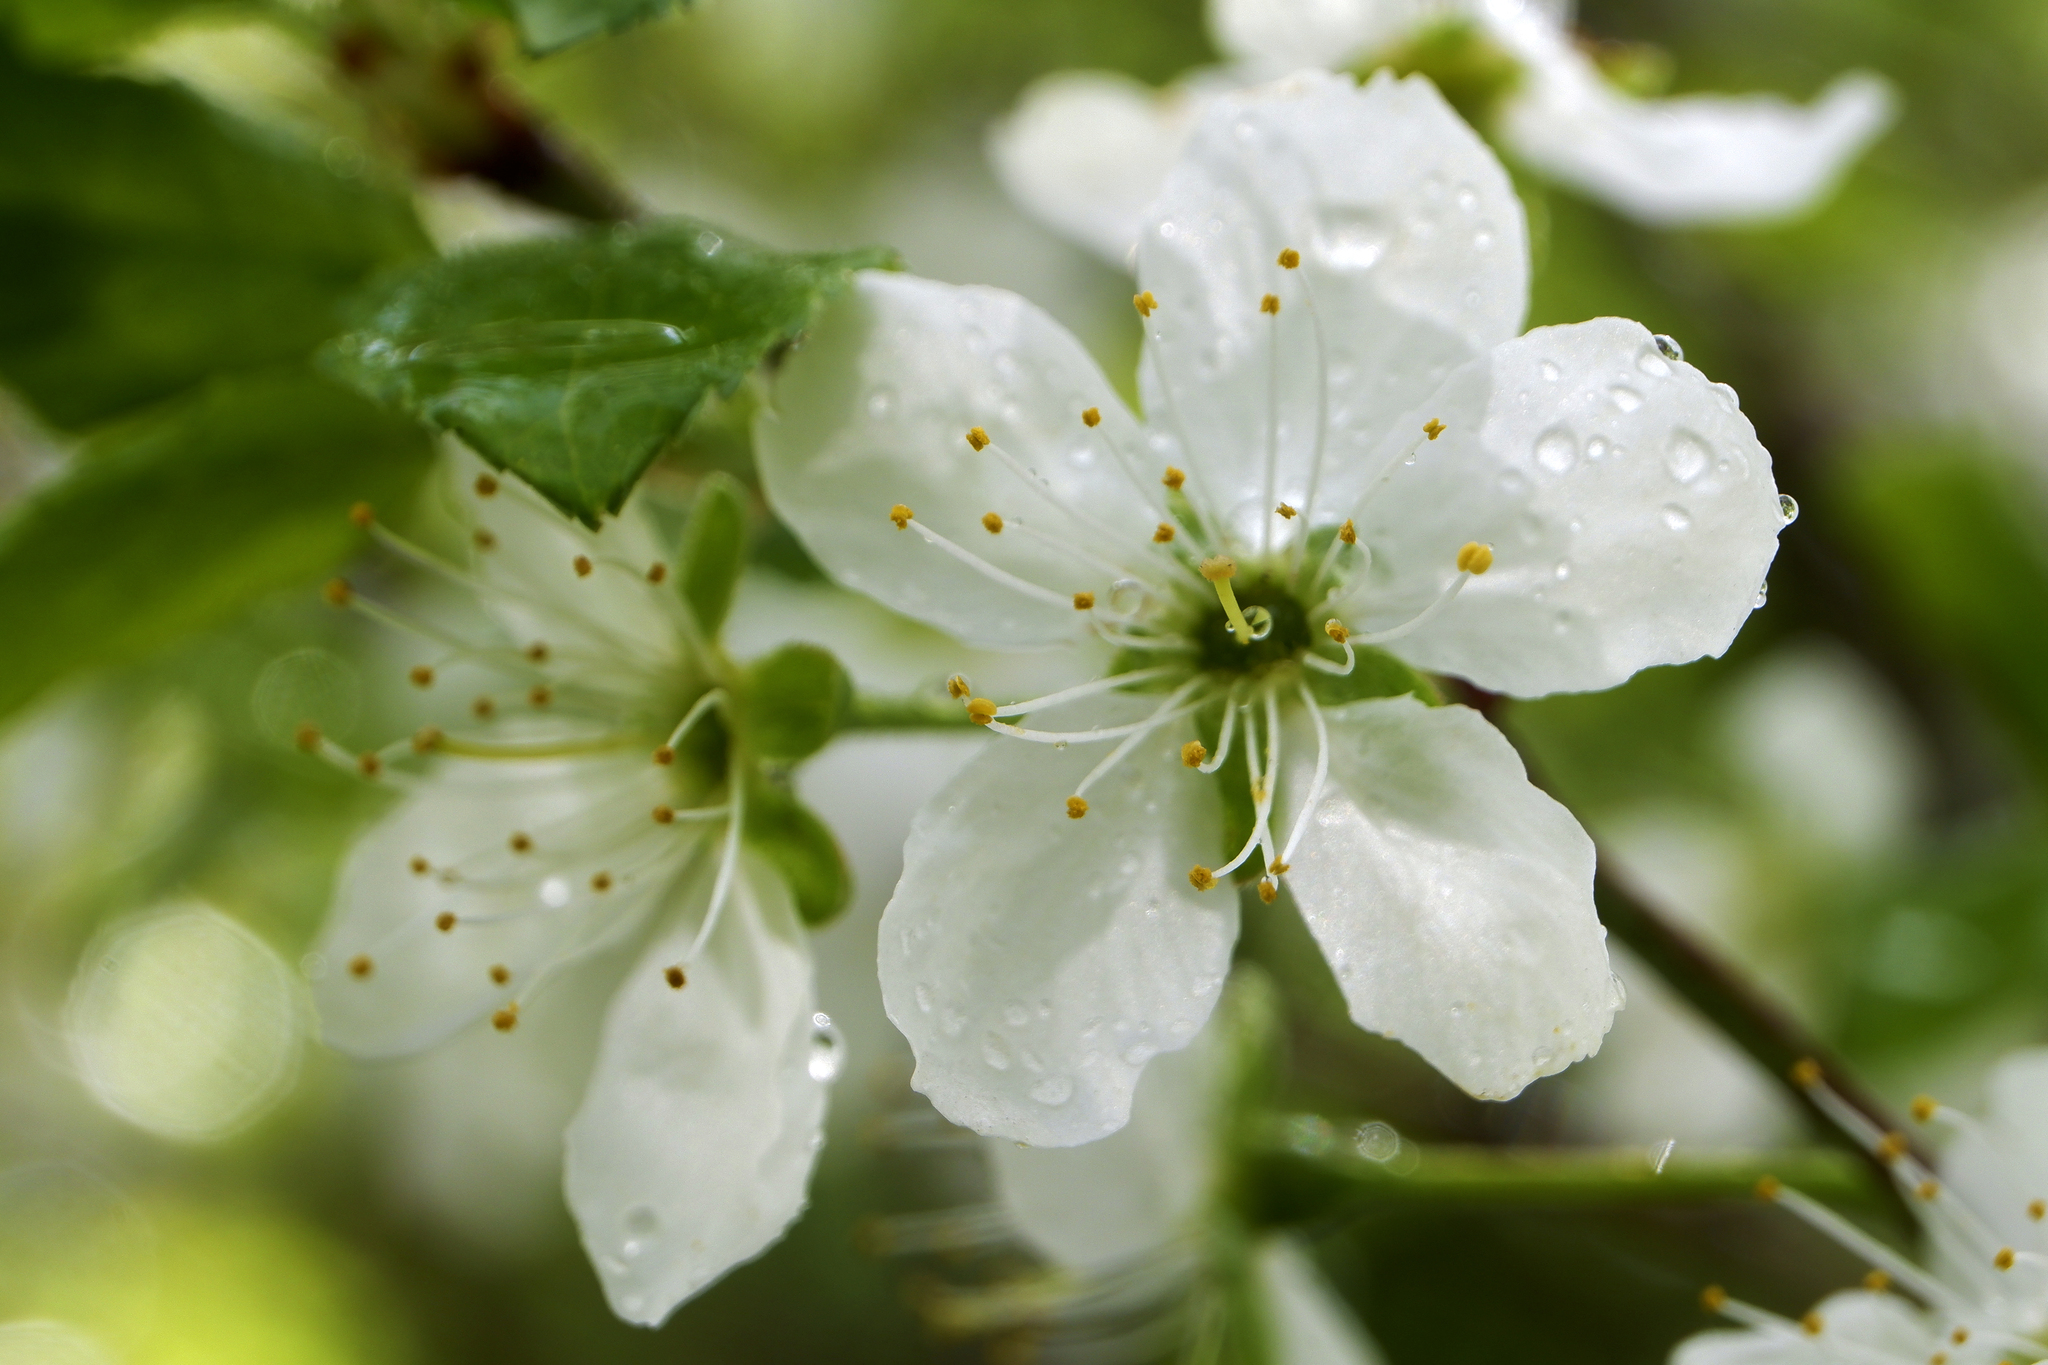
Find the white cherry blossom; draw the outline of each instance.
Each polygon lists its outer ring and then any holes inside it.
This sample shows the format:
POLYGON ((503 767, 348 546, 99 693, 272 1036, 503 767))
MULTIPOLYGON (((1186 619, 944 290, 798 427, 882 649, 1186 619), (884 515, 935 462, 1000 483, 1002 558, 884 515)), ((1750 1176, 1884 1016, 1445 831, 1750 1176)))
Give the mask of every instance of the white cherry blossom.
POLYGON ((359 515, 388 548, 472 593, 490 630, 455 630, 401 613, 337 582, 328 595, 401 629, 420 650, 411 680, 447 705, 438 724, 382 751, 352 756, 307 727, 302 744, 403 793, 397 804, 352 846, 341 872, 332 913, 311 963, 326 1040, 358 1057, 404 1056, 488 1023, 519 1047, 521 1008, 558 973, 585 964, 622 973, 566 1144, 566 1195, 613 1310, 634 1323, 657 1325, 682 1301, 774 1242, 801 1211, 822 1130, 829 1070, 816 1065, 832 1025, 815 1007, 811 948, 782 879, 742 845, 747 800, 740 762, 725 762, 706 722, 720 712, 726 663, 669 579, 672 557, 638 503, 593 533, 557 513, 521 482, 467 461, 460 511, 476 546, 469 568, 449 563, 359 515))
POLYGON ((1888 84, 1868 73, 1845 74, 1805 106, 1774 95, 1693 95, 1655 100, 1635 98, 1612 86, 1568 31, 1569 7, 1540 0, 1209 0, 1209 28, 1229 64, 1195 73, 1161 92, 1111 72, 1058 72, 1034 84, 989 137, 992 163, 1012 198, 1039 219, 1119 266, 1127 264, 1142 219, 1201 109, 1230 90, 1312 67, 1338 69, 1362 63, 1428 24, 1462 20, 1516 63, 1520 75, 1501 101, 1494 131, 1515 154, 1544 175, 1585 193, 1644 223, 1666 226, 1759 221, 1793 215, 1814 203, 1891 121, 1894 102, 1888 84))
POLYGON ((918 1056, 915 1084, 958 1124, 1046 1146, 1084 1143, 1119 1129, 1148 1058, 1189 1044, 1217 1001, 1239 925, 1230 879, 1255 880, 1264 903, 1288 885, 1361 1026, 1402 1039, 1473 1094, 1500 1099, 1594 1051, 1618 1003, 1591 897, 1593 847, 1568 812, 1529 784, 1512 746, 1472 709, 1439 705, 1408 664, 1520 696, 1612 686, 1642 668, 1721 652, 1754 606, 1789 510, 1737 401, 1637 324, 1610 318, 1519 335, 1528 271, 1523 213, 1498 162, 1426 81, 1306 74, 1212 103, 1168 179, 1139 247, 1145 420, 1132 415, 1076 339, 1014 294, 866 272, 784 367, 756 433, 764 484, 777 510, 839 581, 975 646, 1117 650, 1108 677, 1002 705, 953 687, 994 741, 916 818, 880 940, 884 1000, 918 1056))

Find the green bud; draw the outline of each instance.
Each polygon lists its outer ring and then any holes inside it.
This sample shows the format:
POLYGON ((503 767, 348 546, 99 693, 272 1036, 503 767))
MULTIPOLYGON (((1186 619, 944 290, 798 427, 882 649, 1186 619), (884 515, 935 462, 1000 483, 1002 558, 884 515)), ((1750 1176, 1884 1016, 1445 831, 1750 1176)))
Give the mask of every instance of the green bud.
POLYGON ((743 840, 774 866, 790 889, 799 914, 806 924, 816 929, 829 922, 845 909, 852 896, 852 876, 836 840, 821 820, 783 787, 763 781, 749 789, 743 840))
POLYGON ((851 706, 853 688, 844 669, 826 649, 810 644, 789 644, 756 662, 748 671, 739 696, 739 727, 743 741, 760 757, 781 762, 802 759, 822 748, 843 726, 851 706))
POLYGON ((735 479, 721 471, 705 476, 690 513, 682 541, 678 589, 706 636, 716 636, 727 616, 745 557, 748 525, 747 493, 735 479))

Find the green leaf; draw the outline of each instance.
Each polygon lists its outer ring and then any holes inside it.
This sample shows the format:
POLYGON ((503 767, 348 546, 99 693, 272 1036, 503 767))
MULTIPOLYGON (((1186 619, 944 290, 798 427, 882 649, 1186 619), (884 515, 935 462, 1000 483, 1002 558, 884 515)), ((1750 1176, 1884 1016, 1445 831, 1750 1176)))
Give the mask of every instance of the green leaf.
POLYGON ((687 8, 690 0, 499 0, 515 21, 524 47, 531 55, 542 55, 621 29, 676 8, 687 8))
POLYGON ((818 817, 781 786, 763 781, 748 789, 743 840, 774 865, 791 890, 798 912, 808 926, 819 927, 829 922, 845 909, 852 896, 852 877, 843 854, 831 832, 818 817))
POLYGON ((429 249, 405 200, 335 176, 316 160, 294 154, 173 87, 36 70, 0 45, 0 126, 10 130, 0 149, 0 299, 0 373, 55 427, 77 429, 165 399, 217 372, 298 360, 342 326, 341 304, 371 272, 429 249))
POLYGON ((682 537, 678 588, 706 637, 716 636, 727 615, 747 551, 748 507, 745 489, 729 475, 714 472, 703 480, 682 537))
POLYGON ((259 9, 254 0, 0 0, 0 23, 11 29, 21 45, 39 56, 60 61, 84 61, 107 58, 135 45, 162 25, 197 10, 210 15, 259 9))
POLYGON ((522 477, 570 514, 592 524, 619 507, 643 471, 710 393, 729 394, 753 368, 808 327, 817 309, 856 269, 894 264, 886 250, 790 255, 728 237, 694 220, 672 220, 641 227, 622 226, 468 252, 418 269, 383 291, 364 325, 328 352, 335 371, 371 395, 459 434, 489 461, 522 477))
POLYGON ((178 403, 100 434, 84 446, 61 476, 37 490, 0 525, 0 637, 7 639, 6 669, 0 671, 0 717, 75 670, 138 658, 184 635, 219 622, 261 595, 318 577, 359 543, 346 514, 354 501, 393 502, 405 494, 425 469, 432 443, 418 428, 317 377, 295 372, 218 380, 178 403))
POLYGON ((738 727, 743 739, 759 757, 791 763, 818 751, 842 728, 852 702, 851 680, 834 656, 820 646, 798 643, 784 646, 758 661, 749 669, 740 693, 738 727))

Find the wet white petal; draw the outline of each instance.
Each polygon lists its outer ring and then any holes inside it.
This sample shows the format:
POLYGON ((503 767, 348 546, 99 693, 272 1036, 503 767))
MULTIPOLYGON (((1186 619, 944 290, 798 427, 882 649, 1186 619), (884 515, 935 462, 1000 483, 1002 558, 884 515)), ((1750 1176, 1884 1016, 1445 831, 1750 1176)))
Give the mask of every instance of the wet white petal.
MULTIPOLYGON (((1474 711, 1458 706, 1431 708, 1407 697, 1357 703, 1327 713, 1331 741, 1328 783, 1289 873, 1295 896, 1360 1026, 1402 1040, 1475 1096, 1500 1100, 1596 1051, 1618 1004, 1592 897, 1594 847, 1568 811, 1529 784, 1511 744, 1474 711)), ((1305 720, 1296 719, 1288 736, 1281 802, 1289 817, 1308 792, 1314 738, 1305 720)))
POLYGON ((1896 1295, 1847 1290, 1830 1296, 1814 1306, 1823 1326, 1818 1339, 1795 1330, 1778 1335, 1749 1330, 1718 1330, 1699 1334, 1680 1343, 1673 1351, 1670 1365, 1809 1365, 1817 1360, 1910 1361, 1925 1360, 1945 1346, 1942 1329, 1896 1295))
MULTIPOLYGON (((1225 888, 1197 894, 1186 879, 1192 865, 1215 863, 1221 841, 1219 804, 1210 780, 1181 765, 1178 734, 1169 726, 1091 788, 1086 819, 1069 820, 1063 802, 1103 753, 1102 745, 1057 749, 996 738, 915 819, 905 851, 905 872, 880 926, 880 973, 887 1012, 918 1054, 913 1084, 954 1121, 979 1131, 1051 1147, 1092 1141, 1124 1125, 1141 1069, 1154 1054, 1186 1047, 1216 1005, 1237 931, 1236 897, 1225 888)), ((1107 722, 1143 713, 1125 704, 1058 712, 1107 722)))
POLYGON ((989 1139, 987 1151, 997 1190, 1007 1214, 1032 1247, 1062 1266, 1085 1271, 1106 1270, 1157 1248, 1184 1231, 1210 1191, 1216 1173, 1214 1093, 1222 1049, 1213 1029, 1181 1051, 1162 1055, 1149 1064, 1134 1093, 1129 1123, 1111 1135, 1076 1147, 1024 1147, 1006 1139, 989 1139))
MULTIPOLYGON (((699 915, 688 913, 643 953, 612 1004, 590 1087, 567 1133, 565 1193, 614 1312, 638 1324, 657 1325, 682 1301, 773 1243, 804 1208, 808 1180, 822 1136, 827 1085, 811 1076, 814 998, 811 951, 781 882, 766 866, 750 865, 734 887, 732 900, 681 990, 670 987, 663 973, 689 950, 699 915)), ((709 871, 693 887, 693 910, 708 899, 709 871)))
POLYGON ((1458 549, 1469 540, 1493 545, 1494 563, 1448 609, 1394 648, 1411 663, 1468 678, 1482 687, 1524 696, 1612 687, 1642 668, 1722 653, 1756 605, 1785 520, 1768 457, 1731 390, 1663 354, 1639 323, 1607 318, 1540 329, 1498 347, 1451 379, 1425 409, 1449 427, 1364 507, 1357 525, 1376 556, 1360 624, 1371 630, 1414 616, 1454 575, 1458 549))
POLYGON ((1220 50, 1269 75, 1281 75, 1307 67, 1340 68, 1372 48, 1387 43, 1422 18, 1442 8, 1440 0, 1209 0, 1206 19, 1213 39, 1220 50))
POLYGON ((1396 419, 1404 417, 1458 367, 1516 332, 1526 306, 1528 266, 1523 211, 1498 161, 1425 80, 1380 74, 1359 91, 1348 76, 1307 73, 1219 100, 1207 109, 1156 205, 1138 250, 1140 284, 1156 296, 1141 374, 1147 415, 1185 441, 1190 495, 1243 532, 1265 520, 1267 450, 1278 447, 1275 496, 1302 505, 1318 440, 1318 399, 1326 391, 1327 432, 1318 507, 1333 509, 1354 500, 1378 470, 1367 463, 1396 419), (1284 248, 1300 252, 1300 269, 1282 270, 1276 259, 1284 248), (1281 301, 1278 317, 1260 311, 1268 292, 1281 301), (1277 413, 1277 443, 1268 428, 1277 413))
POLYGON ((1157 91, 1115 72, 1058 72, 1035 82, 1022 93, 1014 110, 990 130, 989 159, 1004 189, 1028 213, 1119 267, 1127 267, 1146 211, 1182 147, 1198 105, 1197 87, 1183 85, 1157 91))
POLYGON ((2011 1153, 2019 1177, 2028 1187, 2025 1198, 2048 1197, 2048 1048, 2025 1048, 2008 1053, 1997 1062, 1988 1079, 1987 1117, 2001 1135, 2016 1146, 2011 1153))
POLYGON ((618 757, 536 762, 448 762, 354 844, 341 873, 332 913, 311 962, 324 1034, 329 1044, 357 1055, 391 1055, 421 1049, 500 1007, 530 985, 537 973, 613 941, 636 926, 702 833, 693 826, 655 824, 652 807, 672 798, 664 773, 638 751, 618 757), (531 851, 514 853, 509 842, 516 832, 529 836, 531 851), (614 884, 600 894, 590 884, 598 872, 610 873, 614 884), (435 921, 443 912, 456 915, 455 928, 442 932, 435 921), (508 982, 493 981, 492 966, 508 968, 508 982), (357 958, 368 959, 366 976, 350 969, 357 958), (426 860, 427 873, 413 871, 414 857, 426 860))
POLYGON ((1256 1271, 1265 1294, 1273 1337, 1274 1358, 1278 1365, 1377 1365, 1382 1356, 1297 1240, 1277 1235, 1266 1240, 1256 1251, 1256 1271))
POLYGON ((907 504, 920 522, 1002 569, 1061 596, 1080 591, 1105 592, 1112 580, 1101 569, 1014 531, 991 536, 980 523, 987 512, 1018 520, 1122 564, 1145 565, 1158 515, 1147 501, 1157 476, 1127 474, 1118 454, 1137 455, 1137 426, 1079 341, 1039 309, 1005 290, 948 285, 886 272, 863 272, 784 368, 755 431, 761 474, 771 502, 828 570, 844 584, 969 643, 1016 648, 1073 638, 1083 619, 1069 604, 1043 601, 992 580, 889 520, 892 504, 907 504), (1028 483, 991 450, 973 450, 965 434, 977 426, 1044 483, 1028 483), (1097 409, 1101 425, 1086 427, 1081 413, 1097 409))
POLYGON ((1525 82, 1503 109, 1503 132, 1516 151, 1549 176, 1579 188, 1646 223, 1667 225, 1747 221, 1791 215, 1812 204, 1891 122, 1897 105, 1888 83, 1865 72, 1841 76, 1806 106, 1772 95, 1694 95, 1662 100, 1636 100, 1613 88, 1561 30, 1540 16, 1514 13, 1514 5, 1493 4, 1494 30, 1525 64, 1525 82))

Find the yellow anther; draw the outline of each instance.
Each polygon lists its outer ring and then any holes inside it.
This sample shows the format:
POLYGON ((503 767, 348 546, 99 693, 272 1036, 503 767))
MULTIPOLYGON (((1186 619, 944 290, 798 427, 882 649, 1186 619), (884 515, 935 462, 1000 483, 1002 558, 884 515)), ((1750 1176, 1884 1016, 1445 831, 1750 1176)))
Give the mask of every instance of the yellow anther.
POLYGON ((1072 600, 1075 611, 1091 611, 1095 605, 1095 595, 1091 592, 1082 591, 1073 594, 1072 600))
POLYGON ((997 512, 990 511, 981 517, 981 523, 986 531, 992 535, 1000 534, 1004 526, 1003 518, 997 512))
POLYGON ((672 965, 665 969, 663 975, 666 982, 672 989, 680 990, 686 985, 687 977, 684 968, 679 965, 672 965))
POLYGON ((435 927, 442 933, 452 932, 459 920, 453 911, 443 911, 435 918, 435 927))
POLYGON ((489 976, 493 983, 501 986, 508 983, 511 977, 510 969, 502 964, 494 964, 489 969, 489 976))
POLYGON ((1354 522, 1348 518, 1340 525, 1337 535, 1339 540, 1346 545, 1356 545, 1358 537, 1354 522))
POLYGON ((1084 798, 1077 796, 1070 796, 1065 803, 1067 816, 1075 821, 1083 818, 1088 814, 1089 804, 1084 798))
POLYGON ((1424 433, 1431 442, 1437 439, 1447 428, 1441 421, 1433 417, 1423 428, 1424 433))
POLYGON ((1176 535, 1175 527, 1167 523, 1158 523, 1152 538, 1155 543, 1164 544, 1173 541, 1176 535))
POLYGON ((1931 1202, 1938 1196, 1940 1189, 1938 1182, 1931 1179, 1921 1182, 1915 1189, 1914 1194, 1924 1202, 1931 1202))
POLYGON ((947 680, 946 688, 948 696, 956 700, 967 698, 971 693, 971 687, 964 675, 956 674, 947 680))
POLYGON ((668 571, 666 564, 657 562, 650 565, 645 575, 649 582, 657 585, 665 581, 668 571))
POLYGON ((972 698, 967 704, 966 709, 971 722, 978 725, 988 725, 993 721, 997 708, 996 704, 986 698, 972 698))
POLYGON ((1824 1320, 1817 1311, 1810 1310, 1801 1317, 1800 1322, 1803 1331, 1810 1336, 1819 1336, 1824 1328, 1824 1320))
POLYGON ((294 742, 301 751, 310 752, 317 750, 321 744, 322 732, 318 726, 310 722, 302 722, 296 728, 294 734, 294 742))
POLYGON ((338 577, 329 580, 323 587, 322 594, 325 601, 330 605, 337 607, 345 607, 351 602, 353 595, 352 586, 344 579, 338 577))
POLYGON ((1869 1291, 1875 1293, 1885 1292, 1890 1288, 1891 1278, 1888 1273, 1882 1270, 1874 1269, 1866 1273, 1863 1279, 1863 1285, 1869 1291))
POLYGON ((472 703, 471 708, 474 715, 481 719, 489 719, 494 713, 496 704, 493 699, 488 696, 479 696, 472 703))
POLYGON ((1775 1201, 1782 1192, 1783 1186, 1781 1181, 1774 1176, 1768 1174, 1759 1178, 1754 1187, 1754 1191, 1757 1197, 1767 1202, 1775 1201))
POLYGON ((599 893, 603 893, 609 891, 614 883, 610 873, 601 871, 592 876, 590 883, 592 890, 599 893))
POLYGON ((1929 1365, 1948 1365, 1949 1356, 1944 1352, 1937 1352, 1929 1357, 1929 1365))
POLYGON ((675 758, 675 752, 672 746, 663 744, 653 751, 652 757, 654 762, 659 765, 666 766, 671 765, 675 758))
POLYGON ((1283 875, 1291 870, 1291 864, 1281 861, 1276 861, 1270 865, 1269 871, 1276 876, 1283 875))
POLYGON ((490 497, 498 491, 499 484, 495 477, 488 473, 480 473, 474 483, 475 492, 481 497, 490 497))
POLYGON ((972 448, 978 452, 991 444, 991 440, 984 428, 976 426, 969 429, 965 438, 972 448))
POLYGON ((1237 571, 1236 563, 1229 556, 1217 555, 1204 560, 1200 566, 1200 572, 1203 578, 1213 583, 1224 582, 1234 577, 1237 571))
POLYGON ((527 647, 525 655, 529 661, 536 663, 545 662, 549 657, 550 652, 549 647, 545 642, 536 641, 527 647))
POLYGON ((1908 1151, 1909 1144, 1902 1134, 1895 1132, 1888 1132, 1881 1137, 1875 1146, 1874 1155, 1883 1163, 1890 1164, 1896 1161, 1908 1151))
POLYGON ((1260 310, 1263 314, 1278 315, 1281 308, 1280 300, 1276 294, 1268 293, 1261 298, 1260 310))
POLYGON ((1217 555, 1203 560, 1199 567, 1202 577, 1213 585, 1237 643, 1248 648, 1253 641, 1253 631, 1238 602, 1230 582, 1238 570, 1235 562, 1227 556, 1217 555))
POLYGON ((1199 865, 1192 868, 1188 875, 1189 883, 1198 891, 1206 891, 1213 888, 1217 884, 1215 874, 1209 869, 1199 865))
POLYGON ((435 677, 434 669, 425 665, 418 665, 411 668, 408 675, 412 684, 423 689, 431 686, 435 677))
POLYGON ((2000 1271, 2009 1271, 2014 1264, 2016 1259, 2014 1250, 2009 1247, 2003 1247, 1993 1257, 1993 1265, 2000 1271))
POLYGON ((380 775, 383 767, 383 760, 376 752, 365 752, 358 757, 357 766, 364 777, 374 779, 380 775))
POLYGON ((408 865, 413 874, 421 876, 427 875, 431 870, 431 865, 428 859, 420 855, 414 855, 409 861, 408 865))
POLYGON ((440 746, 444 738, 443 732, 437 727, 429 725, 421 727, 415 731, 411 739, 411 747, 415 753, 427 753, 440 746))
POLYGON ((1262 903, 1271 904, 1277 899, 1277 882, 1268 877, 1260 880, 1257 885, 1257 893, 1262 903))
POLYGON ((1084 410, 1081 415, 1085 425, 1092 428, 1100 424, 1101 418, 1099 408, 1091 407, 1084 410))
POLYGON ((1349 637, 1348 629, 1338 619, 1332 618, 1326 622, 1323 629, 1332 640, 1341 645, 1347 642, 1349 637))
POLYGON ((1456 566, 1460 572, 1481 575, 1487 572, 1494 562, 1494 555, 1491 546, 1476 542, 1469 542, 1459 549, 1456 559, 1456 566))
POLYGON ((375 521, 374 510, 370 502, 358 501, 351 506, 348 515, 351 524, 360 529, 368 529, 375 521))
POLYGON ((360 954, 351 958, 347 964, 347 969, 350 975, 359 980, 367 979, 374 973, 374 962, 369 956, 360 954))
POLYGON ((1184 471, 1169 465, 1162 476, 1162 484, 1171 490, 1177 491, 1183 487, 1186 476, 1184 471))
POLYGON ((1301 259, 1298 251, 1292 248, 1285 248, 1278 254, 1277 263, 1284 269, 1292 270, 1298 267, 1301 259))
POLYGON ((2048 1215, 2048 1201, 2036 1199, 2028 1204, 2026 1212, 2030 1220, 2038 1222, 2048 1215))
POLYGON ((473 542, 479 550, 489 551, 495 548, 497 544, 497 540, 495 536, 489 529, 480 527, 474 530, 472 534, 473 542))
POLYGON ((1275 512, 1284 519, 1291 520, 1298 514, 1296 509, 1290 505, 1283 502, 1276 507, 1275 512))
POLYGON ((1918 1122, 1924 1123, 1931 1120, 1939 1107, 1937 1102, 1931 1097, 1923 1094, 1915 1097, 1911 1104, 1910 1114, 1918 1122))
POLYGON ((529 690, 528 699, 530 705, 539 708, 548 706, 552 701, 552 690, 545 685, 536 685, 529 690))
POLYGON ((1802 1058, 1793 1064, 1788 1073, 1791 1080, 1802 1089, 1814 1086, 1822 1081, 1823 1073, 1818 1062, 1811 1058, 1802 1058))
POLYGON ((1971 1332, 1965 1327, 1959 1326, 1954 1328, 1950 1335, 1951 1342, 1956 1345, 1962 1345, 1967 1343, 1971 1332))
POLYGON ((914 517, 914 513, 910 507, 904 504, 898 503, 891 506, 888 516, 890 521, 900 530, 904 530, 914 517))
POLYGON ((1700 1296, 1700 1304, 1705 1311, 1717 1313, 1725 1307, 1728 1297, 1725 1290, 1719 1285, 1710 1284, 1702 1289, 1700 1296))
POLYGON ((665 804, 654 806, 652 813, 652 817, 655 822, 661 824, 670 824, 675 821, 675 813, 673 808, 665 804))
POLYGON ((519 1016, 517 1003, 513 1002, 493 1013, 491 1020, 493 1027, 499 1032, 509 1032, 516 1028, 519 1016))
POLYGON ((1205 745, 1198 741, 1190 740, 1181 747, 1181 758, 1185 767, 1196 768, 1208 758, 1208 751, 1205 745))
POLYGON ((523 832, 515 832, 508 838, 508 846, 513 852, 523 854, 531 851, 533 847, 533 842, 530 836, 523 832))
POLYGON ((1158 305, 1155 296, 1149 291, 1143 291, 1133 296, 1134 307, 1141 316, 1149 318, 1158 305))

